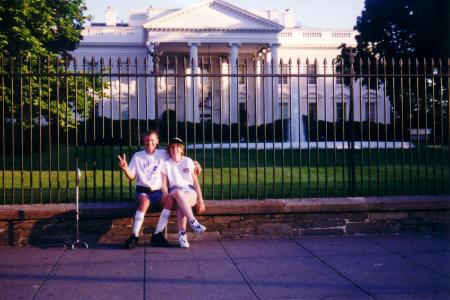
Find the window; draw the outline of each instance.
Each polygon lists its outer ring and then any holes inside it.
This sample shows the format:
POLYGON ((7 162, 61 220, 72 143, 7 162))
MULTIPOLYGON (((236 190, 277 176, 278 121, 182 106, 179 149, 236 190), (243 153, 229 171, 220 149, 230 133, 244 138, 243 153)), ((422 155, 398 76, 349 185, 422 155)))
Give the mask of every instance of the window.
POLYGON ((346 103, 345 103, 339 102, 341 103, 336 103, 336 108, 335 115, 336 113, 335 120, 337 121, 341 121, 345 120, 346 114, 346 103))
MULTIPOLYGON (((211 109, 212 107, 212 96, 211 91, 207 91, 204 97, 203 101, 200 101, 199 106, 201 108, 205 108, 211 109)), ((199 99, 201 100, 203 99, 199 99)))
POLYGON ((280 103, 280 110, 282 114, 281 114, 283 119, 289 119, 290 113, 289 108, 290 110, 289 103, 280 103))
POLYGON ((201 71, 201 75, 202 81, 203 86, 208 86, 210 85, 211 77, 209 76, 210 72, 210 65, 208 64, 204 64, 202 67, 201 71))
MULTIPOLYGON (((241 74, 247 74, 246 65, 244 64, 240 64, 239 66, 238 73, 241 74)), ((240 76, 239 75, 238 80, 239 85, 245 85, 247 81, 247 77, 245 76, 240 76)))
POLYGON ((308 116, 313 119, 316 119, 317 117, 317 103, 309 103, 308 110, 308 116))
POLYGON ((167 86, 171 86, 175 85, 175 78, 174 73, 175 75, 175 69, 173 68, 163 69, 163 75, 160 77, 158 77, 158 87, 161 88, 165 88, 166 84, 167 86))
POLYGON ((242 132, 243 127, 245 127, 247 123, 247 111, 246 104, 244 103, 239 103, 239 121, 242 126, 241 127, 241 134, 242 136, 245 135, 243 131, 242 132))
POLYGON ((365 120, 368 121, 375 122, 376 120, 376 103, 374 102, 369 102, 371 103, 366 103, 366 107, 365 116, 366 116, 365 120))
MULTIPOLYGON (((288 76, 284 76, 280 75, 279 77, 278 75, 278 84, 288 85, 288 76)), ((289 66, 287 64, 283 64, 280 69, 281 69, 281 74, 289 74, 289 66)))
POLYGON ((316 66, 315 64, 310 64, 307 66, 308 84, 315 84, 317 83, 317 79, 316 77, 317 73, 316 66))
POLYGON ((343 79, 342 74, 338 73, 336 73, 335 76, 335 81, 336 85, 342 85, 343 83, 343 79))
POLYGON ((100 66, 98 62, 92 63, 93 62, 89 62, 88 61, 87 66, 86 72, 89 73, 100 73, 101 69, 100 71, 100 66))
POLYGON ((127 102, 123 102, 121 103, 120 104, 120 112, 122 120, 127 120, 129 117, 128 107, 128 103, 127 102))

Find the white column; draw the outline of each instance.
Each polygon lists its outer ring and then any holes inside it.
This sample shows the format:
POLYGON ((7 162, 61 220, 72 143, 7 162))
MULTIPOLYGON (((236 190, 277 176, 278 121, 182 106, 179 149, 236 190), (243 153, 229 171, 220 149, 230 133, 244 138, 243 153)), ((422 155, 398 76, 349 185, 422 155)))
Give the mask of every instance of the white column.
POLYGON ((230 105, 231 123, 237 123, 239 119, 238 102, 238 85, 237 87, 238 80, 237 76, 232 76, 237 73, 238 63, 238 49, 241 44, 239 43, 230 43, 227 45, 231 48, 230 57, 231 78, 230 85, 231 83, 230 89, 231 93, 230 97, 230 105))
POLYGON ((273 80, 273 100, 274 98, 273 105, 273 110, 274 110, 273 114, 275 117, 274 121, 280 119, 281 119, 280 111, 281 99, 279 95, 279 91, 278 87, 279 87, 277 74, 281 73, 280 72, 280 69, 278 52, 278 48, 280 44, 270 44, 272 59, 273 64, 272 71, 274 75, 273 80))
MULTIPOLYGON (((196 123, 200 122, 199 107, 199 98, 200 82, 200 78, 192 76, 186 78, 186 86, 187 98, 188 100, 186 109, 187 121, 196 123)), ((189 74, 199 74, 198 61, 198 47, 202 44, 193 42, 189 42, 188 45, 190 51, 189 66, 185 73, 189 74)))
MULTIPOLYGON (((268 76, 264 78, 264 93, 265 93, 264 97, 265 119, 265 121, 263 118, 263 122, 267 123, 271 123, 273 119, 272 115, 273 109, 273 97, 272 88, 273 82, 272 77, 268 76)), ((271 75, 272 73, 272 56, 270 51, 269 51, 265 53, 265 67, 264 74, 271 75)))
MULTIPOLYGON (((255 94, 256 102, 256 107, 255 124, 258 126, 262 124, 263 124, 263 109, 262 111, 263 103, 262 92, 261 90, 262 86, 261 81, 261 77, 256 77, 255 80, 255 86, 256 96, 255 94)), ((255 72, 257 76, 261 74, 261 61, 259 57, 257 57, 256 60, 256 68, 255 72)))
MULTIPOLYGON (((221 76, 220 80, 221 100, 221 123, 224 124, 229 124, 229 100, 230 96, 229 95, 230 79, 228 75, 230 71, 230 64, 225 61, 222 60, 221 63, 220 68, 220 72, 221 74, 225 74, 225 76, 221 76)), ((220 122, 220 118, 218 121, 220 122)))
MULTIPOLYGON (((156 104, 155 99, 155 81, 154 77, 148 77, 147 84, 147 96, 146 98, 148 102, 145 105, 145 99, 144 102, 144 107, 140 110, 144 111, 146 109, 147 109, 146 114, 148 119, 155 119, 155 108, 156 104)), ((147 71, 148 73, 152 73, 154 68, 153 57, 149 54, 154 52, 154 48, 157 44, 153 42, 147 41, 147 71)))
MULTIPOLYGON (((302 139, 300 129, 300 122, 301 118, 299 108, 299 86, 298 82, 297 77, 291 77, 291 84, 290 89, 292 113, 290 117, 290 126, 292 134, 292 142, 300 142, 302 139)), ((295 61, 293 61, 291 67, 291 74, 297 74, 297 65, 295 61)))

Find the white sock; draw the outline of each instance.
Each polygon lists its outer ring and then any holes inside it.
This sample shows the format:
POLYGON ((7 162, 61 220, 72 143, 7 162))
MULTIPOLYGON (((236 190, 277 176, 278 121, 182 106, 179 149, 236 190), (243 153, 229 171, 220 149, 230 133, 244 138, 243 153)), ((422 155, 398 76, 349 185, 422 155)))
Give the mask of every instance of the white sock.
POLYGON ((171 212, 171 210, 167 209, 163 209, 160 215, 155 232, 155 234, 162 232, 164 229, 169 220, 171 212))
POLYGON ((139 233, 143 223, 144 219, 145 213, 141 211, 136 211, 135 217, 134 220, 133 231, 132 233, 137 237, 139 237, 139 233))

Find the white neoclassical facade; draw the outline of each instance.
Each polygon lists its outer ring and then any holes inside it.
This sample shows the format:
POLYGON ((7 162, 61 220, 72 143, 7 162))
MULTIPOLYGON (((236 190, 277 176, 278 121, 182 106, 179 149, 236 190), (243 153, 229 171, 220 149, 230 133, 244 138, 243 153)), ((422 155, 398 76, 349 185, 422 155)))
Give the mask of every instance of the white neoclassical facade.
MULTIPOLYGON (((120 80, 112 77, 110 89, 98 114, 117 119, 120 115, 124 118, 154 119, 161 116, 167 110, 174 110, 179 121, 199 122, 205 119, 212 122, 225 124, 241 122, 243 113, 247 125, 259 125, 281 119, 288 120, 294 143, 303 140, 302 116, 310 114, 321 120, 334 121, 348 118, 350 105, 350 90, 337 78, 323 76, 305 77, 305 74, 334 74, 332 62, 341 51, 337 48, 344 43, 354 47, 356 32, 351 29, 311 29, 296 26, 294 14, 289 9, 280 14, 274 11, 250 11, 219 0, 206 0, 192 6, 180 9, 162 9, 152 8, 130 11, 129 24, 117 23, 116 10, 108 8, 106 12, 106 24, 92 24, 83 30, 83 39, 73 55, 79 59, 94 57, 98 63, 102 56, 107 64, 111 58, 113 66, 120 59, 123 64, 129 58, 131 62, 129 72, 135 72, 134 64, 137 58, 140 66, 138 73, 153 70, 153 63, 151 55, 156 47, 163 51, 160 60, 160 71, 169 76, 156 79, 152 77, 123 76, 120 80), (172 76, 176 73, 193 74, 197 76, 172 76), (142 69, 143 61, 147 60, 147 71, 142 69), (248 77, 235 76, 246 72, 248 77), (207 76, 211 73, 224 76, 207 76), (284 77, 279 74, 294 75, 284 77)), ((357 81, 355 85, 354 121, 377 121, 381 123, 390 123, 390 114, 385 114, 388 100, 382 98, 383 92, 381 86, 378 91, 369 90, 357 81)), ((127 72, 126 67, 122 67, 120 72, 127 72)))

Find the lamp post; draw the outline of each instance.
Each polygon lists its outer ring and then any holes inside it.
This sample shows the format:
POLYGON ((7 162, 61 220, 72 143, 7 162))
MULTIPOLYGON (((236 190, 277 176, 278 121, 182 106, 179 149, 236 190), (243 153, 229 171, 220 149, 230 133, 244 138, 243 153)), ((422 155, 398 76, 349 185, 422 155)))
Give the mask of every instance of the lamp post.
POLYGON ((158 89, 157 78, 159 71, 159 66, 160 58, 163 52, 156 44, 153 47, 153 51, 149 50, 149 54, 152 58, 153 65, 153 69, 151 72, 154 78, 154 88, 155 110, 155 115, 156 129, 159 133, 159 125, 158 98, 158 89))

